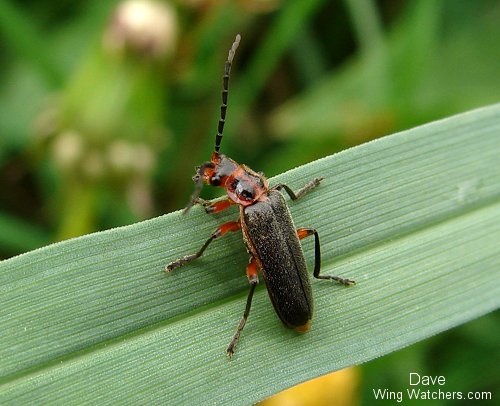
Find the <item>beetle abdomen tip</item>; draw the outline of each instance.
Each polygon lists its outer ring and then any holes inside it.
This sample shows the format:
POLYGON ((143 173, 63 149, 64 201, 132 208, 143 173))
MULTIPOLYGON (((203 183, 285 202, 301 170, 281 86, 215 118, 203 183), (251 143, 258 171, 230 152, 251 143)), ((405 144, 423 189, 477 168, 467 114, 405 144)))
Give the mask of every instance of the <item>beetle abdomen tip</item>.
POLYGON ((309 331, 311 326, 311 320, 309 320, 303 325, 295 327, 295 329, 297 332, 304 333, 309 331))

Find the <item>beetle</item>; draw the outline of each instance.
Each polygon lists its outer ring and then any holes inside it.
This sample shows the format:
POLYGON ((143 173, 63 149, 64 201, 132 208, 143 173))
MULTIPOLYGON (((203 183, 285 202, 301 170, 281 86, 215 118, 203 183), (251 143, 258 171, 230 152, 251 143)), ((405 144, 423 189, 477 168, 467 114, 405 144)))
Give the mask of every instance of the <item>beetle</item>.
POLYGON ((284 190, 292 200, 297 200, 319 185, 323 178, 318 176, 295 193, 287 184, 280 183, 271 187, 262 173, 257 173, 247 166, 236 162, 219 152, 224 129, 227 107, 229 76, 233 59, 241 38, 238 34, 229 52, 225 67, 219 123, 215 139, 215 147, 210 160, 196 168, 196 173, 193 177, 195 188, 188 205, 184 210, 185 214, 196 204, 202 205, 207 213, 218 213, 233 205, 239 205, 239 219, 221 225, 215 230, 198 252, 183 257, 168 264, 164 269, 167 273, 200 257, 212 241, 221 237, 229 232, 242 231, 243 239, 250 257, 246 272, 250 287, 244 312, 236 331, 226 351, 227 355, 231 357, 249 315, 254 291, 259 281, 257 271, 261 271, 269 295, 277 315, 286 326, 300 332, 309 331, 313 312, 313 296, 304 256, 299 240, 314 235, 315 241, 315 260, 313 276, 318 279, 334 280, 344 285, 354 285, 354 281, 331 275, 320 275, 320 244, 318 232, 312 228, 295 228, 286 202, 280 190, 284 190), (213 203, 199 198, 203 184, 224 188, 227 192, 227 199, 213 203))

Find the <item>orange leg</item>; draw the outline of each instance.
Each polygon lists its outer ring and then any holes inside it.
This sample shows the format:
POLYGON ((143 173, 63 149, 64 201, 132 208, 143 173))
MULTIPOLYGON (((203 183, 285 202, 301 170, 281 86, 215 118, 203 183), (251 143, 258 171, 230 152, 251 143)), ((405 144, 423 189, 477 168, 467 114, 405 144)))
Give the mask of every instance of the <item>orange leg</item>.
POLYGON ((235 347, 238 341, 242 331, 246 323, 250 310, 253 296, 255 288, 259 282, 258 277, 258 266, 253 256, 246 268, 246 272, 248 280, 250 284, 250 288, 244 313, 241 319, 237 329, 226 351, 227 355, 231 357, 234 353, 235 347))
POLYGON ((249 262, 246 268, 246 273, 249 283, 251 284, 255 283, 256 285, 258 282, 258 266, 256 262, 255 258, 252 257, 249 262))
POLYGON ((213 234, 215 239, 222 236, 228 232, 232 232, 241 230, 241 225, 239 221, 232 221, 223 224, 217 228, 215 232, 213 234))
POLYGON ((320 275, 321 258, 319 236, 316 230, 311 228, 298 228, 297 231, 298 238, 302 239, 309 236, 314 235, 315 239, 315 264, 313 274, 314 277, 318 279, 325 279, 334 280, 342 284, 347 285, 354 285, 355 283, 354 281, 336 276, 330 275, 320 275))
POLYGON ((229 207, 235 203, 232 200, 228 199, 212 203, 206 200, 199 198, 197 198, 195 202, 197 204, 204 206, 205 211, 209 214, 221 212, 229 207))
POLYGON ((309 236, 313 234, 315 230, 308 228, 301 228, 297 229, 297 234, 300 240, 301 239, 302 239, 309 236))
POLYGON ((222 211, 230 207, 230 206, 235 203, 230 199, 226 199, 226 200, 219 201, 205 206, 205 211, 208 213, 217 213, 222 211))
POLYGON ((165 272, 170 272, 177 268, 186 264, 192 261, 201 256, 210 243, 215 239, 216 239, 231 231, 237 231, 241 229, 241 225, 239 221, 232 221, 223 224, 216 229, 198 252, 194 254, 188 255, 184 257, 172 262, 165 267, 165 272))

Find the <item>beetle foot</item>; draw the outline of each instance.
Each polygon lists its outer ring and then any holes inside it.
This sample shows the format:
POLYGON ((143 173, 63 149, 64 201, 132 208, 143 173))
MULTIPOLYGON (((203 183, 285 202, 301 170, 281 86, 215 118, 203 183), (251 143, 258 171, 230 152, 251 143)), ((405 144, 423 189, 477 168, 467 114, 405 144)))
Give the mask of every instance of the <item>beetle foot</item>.
POLYGON ((232 344, 234 343, 231 343, 226 350, 226 355, 231 359, 234 354, 234 351, 235 345, 232 344))
POLYGON ((170 273, 171 272, 178 267, 180 266, 175 263, 178 261, 175 261, 165 266, 164 270, 166 273, 170 273))
POLYGON ((343 278, 337 276, 329 275, 319 275, 314 277, 318 278, 316 279, 333 280, 337 282, 346 286, 351 286, 356 284, 356 282, 352 280, 343 278))
POLYGON ((179 259, 170 263, 165 267, 164 271, 168 273, 172 272, 172 271, 181 266, 189 262, 198 257, 196 254, 192 254, 179 259))
POLYGON ((203 206, 206 213, 209 214, 213 213, 214 211, 214 209, 211 202, 204 199, 198 197, 193 203, 193 205, 197 204, 203 206))
POLYGON ((341 284, 345 285, 346 286, 351 286, 356 284, 356 282, 352 280, 348 279, 346 279, 338 277, 332 277, 330 278, 336 281, 341 284))

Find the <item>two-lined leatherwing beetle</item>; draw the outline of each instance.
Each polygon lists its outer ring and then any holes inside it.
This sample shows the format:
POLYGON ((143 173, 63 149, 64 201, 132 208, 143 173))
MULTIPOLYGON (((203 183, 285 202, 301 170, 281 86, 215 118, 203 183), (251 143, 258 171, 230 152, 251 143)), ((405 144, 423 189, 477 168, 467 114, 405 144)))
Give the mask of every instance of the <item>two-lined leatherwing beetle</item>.
POLYGON ((239 205, 240 214, 238 220, 225 223, 218 227, 197 253, 183 257, 167 265, 165 271, 169 272, 200 257, 211 242, 231 231, 242 231, 244 241, 251 258, 245 270, 250 286, 244 314, 226 351, 229 356, 233 355, 237 343, 248 317, 255 288, 258 283, 258 271, 260 270, 265 281, 268 293, 278 316, 285 325, 300 332, 309 331, 313 310, 313 297, 304 256, 299 240, 305 237, 315 235, 315 262, 313 274, 315 278, 333 280, 345 285, 355 284, 351 280, 329 275, 320 275, 320 246, 318 232, 312 228, 295 228, 284 197, 279 191, 284 190, 292 200, 297 200, 319 184, 323 178, 315 178, 296 192, 283 183, 269 187, 267 179, 260 173, 254 171, 245 165, 241 165, 219 152, 226 116, 229 78, 232 61, 240 41, 238 34, 228 54, 223 81, 221 112, 215 142, 215 148, 210 161, 202 164, 193 178, 195 188, 184 214, 195 204, 203 205, 207 213, 217 213, 235 204, 239 205), (204 200, 199 197, 203 183, 224 188, 227 192, 227 199, 213 203, 204 200))

